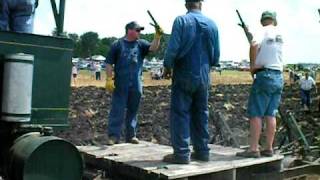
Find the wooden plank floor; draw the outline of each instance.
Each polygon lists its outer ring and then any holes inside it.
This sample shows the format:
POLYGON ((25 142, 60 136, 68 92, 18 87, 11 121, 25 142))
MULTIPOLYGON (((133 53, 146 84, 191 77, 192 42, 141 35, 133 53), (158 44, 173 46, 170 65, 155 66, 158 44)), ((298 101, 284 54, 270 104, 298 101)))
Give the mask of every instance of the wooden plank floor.
POLYGON ((168 146, 150 143, 141 141, 141 144, 119 144, 111 146, 83 146, 77 147, 84 156, 87 162, 98 164, 103 168, 111 169, 119 174, 119 173, 137 179, 179 179, 188 177, 225 171, 268 163, 282 160, 283 156, 279 155, 276 155, 270 158, 246 158, 236 157, 235 153, 243 150, 227 147, 210 145, 211 150, 210 153, 210 162, 193 161, 187 165, 168 164, 162 161, 163 156, 172 153, 172 148, 168 146))

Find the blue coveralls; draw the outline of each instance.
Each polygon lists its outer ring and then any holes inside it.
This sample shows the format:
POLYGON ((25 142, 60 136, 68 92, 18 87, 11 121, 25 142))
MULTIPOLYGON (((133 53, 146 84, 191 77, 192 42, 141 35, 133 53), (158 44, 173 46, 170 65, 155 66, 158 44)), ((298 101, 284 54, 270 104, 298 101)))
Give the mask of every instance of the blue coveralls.
POLYGON ((140 100, 142 93, 142 84, 141 80, 143 61, 145 57, 149 51, 150 43, 144 40, 137 40, 133 42, 129 42, 123 38, 121 38, 113 44, 106 60, 107 64, 114 65, 115 79, 115 89, 112 96, 112 105, 111 110, 109 116, 108 133, 109 137, 114 137, 119 140, 120 138, 122 124, 125 118, 126 134, 126 141, 128 141, 132 138, 136 136, 137 116, 140 100))
POLYGON ((209 139, 208 126, 208 92, 210 84, 210 67, 219 64, 220 50, 218 32, 216 25, 213 21, 204 16, 200 11, 189 11, 186 15, 177 17, 174 22, 172 32, 164 59, 164 66, 167 68, 173 68, 170 121, 171 141, 174 151, 175 158, 185 159, 189 159, 190 155, 190 151, 189 147, 190 141, 190 135, 193 144, 194 150, 199 156, 208 156, 209 152, 208 143, 209 139))
POLYGON ((38 0, 0 0, 0 30, 5 31, 10 31, 27 33, 31 33, 33 32, 34 12, 36 7, 37 1, 38 0))

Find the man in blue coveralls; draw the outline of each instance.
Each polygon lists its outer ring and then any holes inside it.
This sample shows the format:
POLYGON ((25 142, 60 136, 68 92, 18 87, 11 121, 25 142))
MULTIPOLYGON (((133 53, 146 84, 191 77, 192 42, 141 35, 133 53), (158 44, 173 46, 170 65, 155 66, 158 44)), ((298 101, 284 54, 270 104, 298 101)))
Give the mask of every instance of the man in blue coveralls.
POLYGON ((163 32, 161 28, 157 27, 154 39, 151 44, 145 40, 139 39, 140 33, 144 28, 134 21, 132 21, 126 25, 126 36, 113 43, 110 51, 106 60, 107 65, 106 70, 107 75, 106 88, 109 92, 113 92, 112 99, 112 107, 109 115, 108 132, 109 137, 107 143, 109 146, 119 142, 122 124, 125 119, 126 134, 125 141, 131 143, 136 144, 140 143, 136 137, 137 114, 142 93, 142 84, 141 80, 143 61, 145 57, 150 51, 154 52, 159 48, 161 36, 163 32), (114 81, 112 74, 114 70, 114 81))
POLYGON ((10 31, 28 33, 32 33, 33 31, 34 13, 38 3, 38 0, 0 0, 0 30, 5 31, 10 31))
POLYGON ((171 72, 173 68, 172 80, 170 124, 171 138, 171 142, 173 147, 174 153, 165 156, 163 160, 170 163, 187 164, 190 162, 190 151, 189 147, 190 141, 190 137, 193 144, 193 149, 192 158, 201 161, 209 161, 209 150, 208 143, 209 139, 208 126, 208 92, 210 85, 210 67, 218 65, 219 61, 220 53, 218 31, 216 24, 210 19, 201 14, 202 0, 186 0, 186 7, 188 11, 186 15, 177 17, 174 22, 172 32, 164 59, 165 77, 171 77, 171 72))

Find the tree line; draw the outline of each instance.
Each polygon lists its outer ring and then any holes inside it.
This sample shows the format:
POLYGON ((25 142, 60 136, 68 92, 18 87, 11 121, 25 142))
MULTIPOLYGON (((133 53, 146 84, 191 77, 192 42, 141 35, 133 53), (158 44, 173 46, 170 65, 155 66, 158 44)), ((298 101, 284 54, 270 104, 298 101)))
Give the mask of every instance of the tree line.
MULTIPOLYGON (((93 55, 100 55, 107 56, 107 52, 108 53, 113 42, 117 40, 119 38, 113 37, 108 37, 100 38, 98 34, 98 33, 90 31, 85 33, 81 35, 79 35, 75 33, 68 33, 64 32, 64 36, 65 36, 73 40, 74 44, 74 52, 73 57, 78 58, 85 58, 89 57, 93 55)), ((163 59, 167 44, 170 36, 167 34, 162 35, 161 44, 159 51, 155 53, 149 54, 147 58, 150 59, 154 57, 158 59, 163 59)), ((150 42, 153 40, 154 34, 141 34, 140 38, 146 40, 150 42)), ((51 33, 56 36, 56 31, 55 30, 51 33)))

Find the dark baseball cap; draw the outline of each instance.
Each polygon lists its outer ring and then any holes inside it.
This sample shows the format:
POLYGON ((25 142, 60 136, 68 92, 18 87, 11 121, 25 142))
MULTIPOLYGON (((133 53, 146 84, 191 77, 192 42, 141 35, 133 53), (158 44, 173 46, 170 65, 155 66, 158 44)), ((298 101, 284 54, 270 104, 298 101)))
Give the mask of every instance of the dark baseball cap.
POLYGON ((133 22, 130 22, 125 26, 126 30, 131 29, 140 30, 144 30, 144 27, 139 25, 136 21, 131 21, 133 22))

